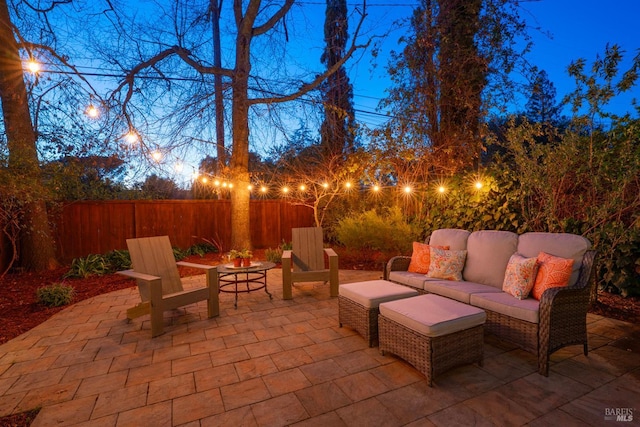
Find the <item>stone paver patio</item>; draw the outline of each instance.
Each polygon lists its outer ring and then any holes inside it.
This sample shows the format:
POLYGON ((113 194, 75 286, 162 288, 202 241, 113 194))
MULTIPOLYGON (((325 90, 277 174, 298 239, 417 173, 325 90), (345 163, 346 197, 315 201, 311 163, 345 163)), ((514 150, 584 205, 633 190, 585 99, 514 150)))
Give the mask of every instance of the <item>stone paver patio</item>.
MULTIPOLYGON (((368 348, 364 339, 347 327, 338 328, 336 298, 328 298, 328 286, 320 283, 294 286, 294 300, 282 301, 281 270, 271 270, 268 277, 272 300, 262 291, 240 295, 237 310, 233 308, 233 295, 221 294, 221 316, 207 320, 204 302, 165 314, 165 334, 151 340, 148 316, 126 323, 125 310, 140 300, 136 289, 113 292, 74 304, 34 329, 0 346, 0 416, 42 407, 32 426, 172 426, 343 426, 520 425, 543 426, 620 425, 621 421, 608 420, 616 410, 632 414, 633 421, 621 425, 638 424, 640 413, 640 326, 592 315, 588 316, 590 354, 586 358, 578 345, 554 353, 549 378, 537 374, 535 357, 486 335, 484 366, 466 365, 435 378, 433 389, 428 387, 422 374, 392 355, 381 356, 376 348, 368 348)), ((340 284, 379 278, 380 272, 340 271, 340 284)))

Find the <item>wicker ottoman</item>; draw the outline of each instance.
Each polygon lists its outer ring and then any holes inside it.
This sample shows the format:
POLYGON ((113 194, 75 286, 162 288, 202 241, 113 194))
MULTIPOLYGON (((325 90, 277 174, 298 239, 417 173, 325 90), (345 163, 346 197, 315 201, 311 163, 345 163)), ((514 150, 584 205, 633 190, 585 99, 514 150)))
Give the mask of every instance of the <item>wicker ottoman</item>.
POLYGON ((345 325, 351 327, 364 337, 370 347, 378 343, 378 308, 380 303, 410 297, 417 296, 418 292, 408 287, 383 280, 375 280, 341 285, 339 289, 339 327, 345 325))
POLYGON ((379 343, 381 354, 387 351, 404 359, 425 375, 429 386, 432 386, 432 378, 458 365, 478 362, 481 366, 483 358, 483 327, 487 314, 481 309, 433 294, 426 294, 402 300, 387 302, 380 305, 379 326, 379 343))

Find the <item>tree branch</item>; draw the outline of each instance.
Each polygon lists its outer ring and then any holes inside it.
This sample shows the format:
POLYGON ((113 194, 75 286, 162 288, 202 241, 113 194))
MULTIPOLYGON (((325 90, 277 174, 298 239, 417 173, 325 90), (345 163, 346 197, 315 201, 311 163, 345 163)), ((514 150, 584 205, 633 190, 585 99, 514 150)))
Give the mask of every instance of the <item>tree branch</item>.
POLYGON ((284 17, 288 12, 292 6, 294 2, 293 0, 286 0, 285 4, 268 20, 263 24, 253 29, 253 35, 261 35, 265 33, 274 27, 278 21, 284 17))
POLYGON ((317 75, 314 80, 308 83, 303 83, 297 91, 287 95, 249 99, 249 105, 261 104, 280 103, 291 101, 300 97, 319 87, 322 82, 341 68, 353 54, 356 51, 360 49, 366 49, 370 44, 373 39, 369 39, 365 44, 359 45, 356 42, 365 18, 366 18, 366 0, 363 4, 363 10, 350 46, 348 50, 340 60, 321 74, 317 75))

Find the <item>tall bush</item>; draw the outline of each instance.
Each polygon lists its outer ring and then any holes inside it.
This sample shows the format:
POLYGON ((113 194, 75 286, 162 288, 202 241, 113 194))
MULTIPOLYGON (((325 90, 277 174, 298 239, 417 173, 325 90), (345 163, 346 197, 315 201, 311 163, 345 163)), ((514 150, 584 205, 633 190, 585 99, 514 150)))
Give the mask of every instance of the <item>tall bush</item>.
POLYGON ((370 249, 388 252, 407 253, 411 248, 412 241, 416 239, 419 234, 418 228, 406 221, 401 211, 397 206, 379 213, 375 210, 369 210, 358 214, 347 216, 340 220, 335 229, 336 236, 338 241, 351 249, 370 249))

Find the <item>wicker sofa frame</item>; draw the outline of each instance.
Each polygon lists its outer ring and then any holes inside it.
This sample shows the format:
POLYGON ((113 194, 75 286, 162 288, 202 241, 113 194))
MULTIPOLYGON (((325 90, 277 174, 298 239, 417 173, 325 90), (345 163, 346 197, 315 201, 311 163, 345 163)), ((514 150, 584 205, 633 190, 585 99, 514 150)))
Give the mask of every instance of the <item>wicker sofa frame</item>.
MULTIPOLYGON (((558 288, 552 288, 545 291, 540 300, 539 311, 539 323, 528 322, 485 309, 487 318, 484 329, 486 333, 492 334, 503 340, 511 343, 537 356, 538 371, 541 375, 548 376, 550 355, 563 347, 582 344, 584 354, 588 356, 588 347, 586 321, 586 315, 596 289, 596 282, 594 273, 596 254, 596 250, 587 250, 583 257, 577 282, 570 287, 558 288)), ((393 271, 407 271, 411 257, 393 257, 386 265, 383 272, 385 280, 389 280, 389 274, 393 271)), ((422 293, 426 291, 416 289, 422 293)))

